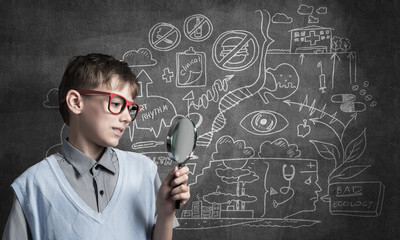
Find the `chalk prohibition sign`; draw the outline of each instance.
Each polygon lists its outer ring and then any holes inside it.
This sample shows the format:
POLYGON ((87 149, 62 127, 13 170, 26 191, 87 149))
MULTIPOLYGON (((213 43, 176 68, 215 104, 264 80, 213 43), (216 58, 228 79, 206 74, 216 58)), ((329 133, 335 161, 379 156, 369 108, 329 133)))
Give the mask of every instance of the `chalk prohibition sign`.
POLYGON ((164 51, 169 51, 176 47, 180 42, 181 40, 181 34, 179 30, 174 26, 172 24, 166 23, 160 22, 162 23, 158 23, 152 27, 149 33, 149 43, 155 50, 164 51))
POLYGON ((200 42, 205 40, 209 38, 213 31, 213 26, 210 20, 205 16, 201 14, 195 14, 185 19, 184 24, 184 33, 187 38, 192 41, 196 42, 200 42))
POLYGON ((214 43, 212 50, 212 57, 215 64, 221 69, 231 71, 240 71, 248 68, 257 60, 259 52, 259 45, 254 35, 248 31, 242 30, 233 30, 222 33, 214 43))

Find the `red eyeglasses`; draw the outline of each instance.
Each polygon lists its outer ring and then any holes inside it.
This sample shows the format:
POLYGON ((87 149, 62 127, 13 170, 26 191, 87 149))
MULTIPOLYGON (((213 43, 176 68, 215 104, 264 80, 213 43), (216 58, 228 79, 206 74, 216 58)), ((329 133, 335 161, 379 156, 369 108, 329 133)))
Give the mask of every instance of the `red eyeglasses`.
POLYGON ((121 114, 124 110, 126 106, 128 110, 132 120, 131 121, 135 120, 140 109, 140 107, 137 103, 129 101, 125 98, 122 96, 118 94, 100 91, 92 90, 75 90, 82 95, 107 95, 109 96, 108 109, 112 114, 117 115, 121 114))

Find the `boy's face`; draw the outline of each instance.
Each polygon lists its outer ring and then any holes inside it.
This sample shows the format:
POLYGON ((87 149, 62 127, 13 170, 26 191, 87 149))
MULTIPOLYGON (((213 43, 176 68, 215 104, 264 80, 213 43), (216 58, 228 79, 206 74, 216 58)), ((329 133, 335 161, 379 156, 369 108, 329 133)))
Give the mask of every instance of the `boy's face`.
MULTIPOLYGON (((113 147, 117 146, 124 131, 131 121, 130 115, 126 107, 119 115, 114 115, 108 110, 109 96, 105 95, 97 95, 95 96, 83 96, 84 106, 79 123, 80 138, 80 142, 88 147, 92 148, 113 147)), ((132 89, 129 84, 125 84, 125 86, 118 88, 120 81, 117 76, 111 79, 111 87, 102 85, 92 90, 102 91, 119 94, 128 100, 132 102, 132 89)))

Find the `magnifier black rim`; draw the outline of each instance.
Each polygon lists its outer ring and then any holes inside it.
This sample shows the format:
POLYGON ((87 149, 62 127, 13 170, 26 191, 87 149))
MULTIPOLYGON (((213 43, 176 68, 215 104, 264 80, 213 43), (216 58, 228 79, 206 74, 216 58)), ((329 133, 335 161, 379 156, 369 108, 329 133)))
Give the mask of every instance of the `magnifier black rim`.
POLYGON ((185 160, 180 163, 183 163, 189 159, 193 153, 195 149, 197 141, 197 130, 195 125, 192 120, 187 117, 180 116, 176 116, 178 117, 175 117, 168 132, 167 137, 167 142, 166 140, 167 146, 168 156, 172 159, 176 161, 175 157, 173 153, 172 144, 173 138, 172 140, 173 133, 176 128, 176 127, 180 120, 181 120, 184 118, 186 118, 192 123, 194 131, 194 141, 191 153, 187 156, 185 160))

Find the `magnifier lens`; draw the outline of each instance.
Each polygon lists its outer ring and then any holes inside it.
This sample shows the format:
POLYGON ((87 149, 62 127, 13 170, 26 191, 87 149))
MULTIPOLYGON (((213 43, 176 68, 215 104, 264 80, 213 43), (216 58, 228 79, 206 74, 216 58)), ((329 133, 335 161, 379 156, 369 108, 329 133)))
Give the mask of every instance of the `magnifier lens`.
MULTIPOLYGON (((195 148, 196 143, 197 139, 197 132, 195 126, 191 120, 185 117, 179 117, 181 116, 175 118, 168 133, 167 140, 167 148, 169 157, 179 163, 179 167, 182 167, 185 161, 189 160, 195 148)), ((178 200, 175 204, 175 208, 178 209, 180 208, 180 201, 178 200)))
POLYGON ((194 127, 192 123, 189 119, 185 118, 184 118, 179 121, 173 133, 172 140, 172 150, 174 157, 174 158, 177 162, 182 164, 183 163, 190 158, 191 153, 193 152, 196 138, 195 133, 194 127))

